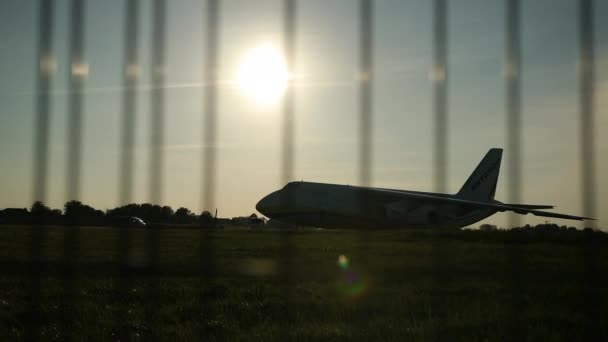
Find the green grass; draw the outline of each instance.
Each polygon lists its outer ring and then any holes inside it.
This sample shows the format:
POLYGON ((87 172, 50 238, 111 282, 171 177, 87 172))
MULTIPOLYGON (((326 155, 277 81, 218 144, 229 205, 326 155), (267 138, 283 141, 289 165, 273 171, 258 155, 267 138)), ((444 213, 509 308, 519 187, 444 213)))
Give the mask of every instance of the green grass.
MULTIPOLYGON (((604 239, 592 246, 582 239, 570 242, 541 239, 516 243, 509 234, 501 232, 456 232, 394 231, 367 232, 347 231, 300 231, 289 234, 290 249, 283 248, 284 237, 277 231, 224 230, 211 233, 214 272, 199 276, 201 232, 191 229, 159 229, 160 251, 160 276, 132 272, 128 282, 120 282, 114 271, 118 230, 102 228, 81 229, 78 264, 83 273, 75 279, 75 309, 66 308, 65 283, 55 263, 63 260, 65 228, 48 228, 43 252, 46 268, 41 279, 42 299, 40 306, 41 338, 45 340, 63 340, 68 332, 79 340, 147 340, 153 336, 166 340, 222 340, 241 341, 296 340, 364 340, 368 341, 407 340, 448 340, 476 341, 516 339, 523 334, 531 340, 558 341, 608 338, 607 294, 608 246, 604 239), (348 268, 338 265, 339 255, 347 256, 348 268), (127 284, 125 292, 116 290, 119 284, 127 284), (154 288, 158 288, 158 297, 149 297, 154 288)), ((31 230, 26 227, 0 226, 0 263, 8 268, 0 276, 0 340, 22 339, 28 331, 32 315, 28 305, 28 247, 31 230)), ((137 229, 131 231, 133 241, 130 259, 134 265, 146 265, 147 230, 137 229)))

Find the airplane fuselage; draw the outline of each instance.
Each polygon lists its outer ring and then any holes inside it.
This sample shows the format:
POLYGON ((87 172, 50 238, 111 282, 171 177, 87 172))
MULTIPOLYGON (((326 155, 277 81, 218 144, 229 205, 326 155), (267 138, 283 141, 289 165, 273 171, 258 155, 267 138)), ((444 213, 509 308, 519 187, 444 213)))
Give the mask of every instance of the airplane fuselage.
POLYGON ((297 225, 330 228, 376 228, 380 229, 393 228, 456 228, 466 226, 479 221, 495 213, 494 209, 482 208, 459 203, 428 201, 410 196, 414 194, 448 198, 455 195, 442 194, 331 184, 304 182, 291 182, 281 189, 263 198, 256 206, 258 211, 270 218, 297 225))
POLYGON ((291 182, 280 190, 274 192, 260 200, 256 207, 258 211, 270 218, 297 225, 332 228, 455 228, 464 227, 484 219, 498 212, 508 211, 523 215, 530 214, 537 216, 573 220, 588 220, 592 218, 545 211, 541 209, 553 209, 552 205, 507 204, 494 200, 502 155, 502 149, 492 148, 487 153, 456 194, 447 194, 355 186, 304 182, 291 182))

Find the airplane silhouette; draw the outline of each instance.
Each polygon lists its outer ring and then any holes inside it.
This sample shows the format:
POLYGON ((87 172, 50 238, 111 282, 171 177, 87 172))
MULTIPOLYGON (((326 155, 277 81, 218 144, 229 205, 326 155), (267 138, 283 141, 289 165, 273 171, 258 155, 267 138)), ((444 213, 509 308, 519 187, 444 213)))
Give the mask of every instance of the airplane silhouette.
POLYGON ((497 212, 509 211, 524 215, 529 213, 538 216, 575 220, 594 220, 591 218, 569 215, 539 210, 555 208, 549 205, 507 204, 494 200, 502 155, 502 149, 491 148, 461 188, 456 194, 447 194, 380 188, 306 182, 302 181, 289 183, 281 189, 266 196, 257 203, 256 209, 265 216, 287 223, 298 225, 331 228, 458 228, 470 225, 486 218, 497 212))

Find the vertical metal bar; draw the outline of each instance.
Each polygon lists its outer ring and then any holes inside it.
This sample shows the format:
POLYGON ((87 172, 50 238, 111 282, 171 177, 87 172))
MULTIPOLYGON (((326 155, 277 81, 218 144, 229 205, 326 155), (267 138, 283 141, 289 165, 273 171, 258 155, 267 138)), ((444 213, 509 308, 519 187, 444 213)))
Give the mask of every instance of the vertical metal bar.
POLYGON ((217 0, 207 0, 206 13, 206 32, 205 67, 203 76, 205 85, 204 89, 203 136, 203 172, 204 178, 202 183, 203 187, 201 192, 203 195, 203 208, 211 212, 215 209, 216 163, 217 133, 217 87, 219 67, 218 50, 219 22, 219 4, 217 0))
POLYGON ((360 113, 359 130, 360 147, 359 152, 359 183, 363 186, 369 186, 371 182, 372 142, 372 93, 373 71, 373 4, 371 0, 360 0, 360 47, 359 66, 360 70, 359 81, 359 109, 360 113))
MULTIPOLYGON (((36 67, 37 71, 36 110, 33 161, 34 165, 33 194, 33 200, 45 202, 47 195, 48 161, 49 151, 48 144, 49 140, 51 99, 50 93, 52 77, 56 69, 53 53, 54 0, 40 0, 38 16, 38 55, 36 67)), ((35 225, 30 234, 29 251, 30 265, 28 287, 28 306, 32 318, 29 325, 25 329, 25 340, 36 340, 40 339, 41 325, 40 309, 41 295, 41 273, 42 246, 47 234, 43 227, 35 225)))
POLYGON ((447 5, 445 0, 434 0, 433 39, 433 63, 431 75, 431 79, 433 86, 434 116, 434 123, 435 127, 434 136, 434 183, 435 191, 440 192, 446 192, 447 188, 447 81, 447 5))
POLYGON ((583 210, 586 217, 595 217, 597 212, 596 205, 595 148, 594 119, 595 80, 594 75, 595 71, 594 50, 593 17, 593 0, 579 0, 579 91, 581 131, 580 133, 581 147, 582 189, 583 210))
MULTIPOLYGON (((447 81, 448 71, 447 59, 448 51, 447 4, 446 0, 435 0, 433 4, 433 57, 431 75, 434 117, 434 149, 433 153, 434 181, 434 188, 436 192, 446 193, 447 187, 447 81)), ((440 307, 445 299, 444 291, 450 278, 448 274, 450 268, 446 265, 449 260, 449 254, 447 241, 443 237, 440 231, 440 227, 436 227, 433 233, 432 258, 434 274, 433 281, 433 305, 440 307)), ((447 337, 443 335, 446 318, 445 311, 439 310, 435 322, 434 340, 443 340, 447 337)))
MULTIPOLYGON (((359 77, 358 81, 359 91, 358 95, 359 107, 359 161, 359 185, 365 187, 370 186, 371 182, 372 143, 373 85, 374 74, 373 65, 373 33, 374 5, 373 0, 359 0, 359 7, 359 77)), ((361 225, 372 224, 375 213, 372 209, 372 200, 365 189, 359 189, 356 199, 357 211, 361 218, 361 225)), ((357 249, 352 261, 362 269, 366 267, 365 263, 368 257, 369 230, 363 228, 357 235, 357 249)), ((370 314, 364 310, 360 310, 357 314, 364 317, 370 314)))
MULTIPOLYGON (((359 0, 359 68, 358 72, 359 92, 358 96, 359 106, 359 161, 358 169, 359 173, 359 185, 365 187, 370 186, 371 180, 372 145, 372 125, 373 70, 373 11, 374 7, 373 0, 359 0)), ((374 212, 371 208, 371 199, 364 189, 359 189, 357 194, 356 205, 363 225, 372 223, 374 212)), ((362 230, 358 235, 358 256, 363 261, 369 236, 366 230, 362 230)))
MULTIPOLYGON (((204 104, 202 114, 203 118, 202 163, 203 175, 201 192, 203 209, 213 213, 215 206, 215 195, 217 164, 216 155, 217 151, 217 131, 218 121, 217 117, 218 105, 218 98, 217 87, 219 75, 219 39, 220 17, 220 5, 218 0, 207 0, 205 9, 206 23, 206 45, 204 49, 205 63, 203 71, 204 88, 203 93, 204 104)), ((199 251, 201 292, 199 296, 203 319, 210 322, 215 314, 209 302, 209 297, 204 295, 202 291, 205 287, 204 282, 209 282, 215 274, 214 253, 214 236, 211 230, 216 224, 215 218, 212 222, 201 221, 200 244, 199 251)), ((205 329, 201 329, 201 340, 206 339, 205 329)))
POLYGON ((166 0, 154 0, 153 6, 152 45, 152 64, 151 75, 152 83, 150 109, 151 115, 150 150, 150 199, 152 204, 161 204, 163 185, 163 167, 164 155, 163 151, 164 137, 164 100, 165 66, 166 7, 166 0))
MULTIPOLYGON (((505 43, 506 62, 504 73, 506 81, 506 103, 507 125, 507 152, 509 157, 508 172, 508 176, 509 199, 510 203, 521 203, 521 197, 521 96, 521 64, 520 31, 520 5, 519 0, 507 0, 506 5, 506 36, 505 43)), ((509 213, 508 218, 508 227, 520 226, 521 223, 520 216, 514 213, 509 213)))
MULTIPOLYGON (((123 79, 122 102, 122 120, 121 127, 122 133, 120 155, 120 163, 119 204, 124 205, 132 202, 133 184, 133 166, 135 154, 134 144, 135 136, 135 121, 137 98, 136 88, 140 69, 138 58, 139 0, 127 0, 125 4, 124 41, 124 64, 121 74, 123 79)), ((131 245, 131 230, 122 228, 118 230, 118 276, 114 283, 114 290, 118 297, 114 299, 115 303, 120 303, 121 299, 127 297, 131 281, 128 256, 131 245)), ((116 304, 115 320, 116 331, 120 340, 130 340, 129 332, 126 328, 128 318, 126 306, 116 304)))
MULTIPOLYGON (((152 84, 150 103, 151 121, 150 144, 150 200, 152 204, 162 205, 163 189, 164 146, 165 100, 164 95, 166 64, 165 56, 166 24, 166 18, 167 4, 165 0, 155 0, 153 3, 152 24, 151 76, 152 84)), ((151 332, 150 339, 158 339, 158 319, 156 307, 160 300, 159 255, 160 242, 158 229, 149 229, 147 236, 147 246, 150 277, 148 292, 148 298, 146 314, 151 326, 154 327, 151 332)))
MULTIPOLYGON (((578 65, 579 81, 580 129, 582 192, 583 213, 588 217, 594 217, 597 213, 596 209, 595 146, 594 120, 595 80, 595 62, 593 6, 593 0, 579 0, 578 21, 579 47, 579 61, 578 65)), ((588 235, 584 253, 584 266, 582 307, 585 317, 584 340, 591 340, 601 335, 600 330, 601 309, 599 305, 602 301, 602 293, 598 290, 599 284, 597 264, 599 252, 598 245, 594 243, 593 236, 588 235)))
POLYGON ((47 191, 48 163, 49 150, 48 146, 50 126, 50 115, 51 99, 50 92, 52 76, 56 69, 56 62, 52 52, 53 39, 53 30, 54 0, 39 0, 39 22, 37 71, 36 114, 36 131, 34 145, 34 184, 33 195, 34 201, 46 201, 47 191))
MULTIPOLYGON (((204 209, 212 213, 215 206, 215 191, 217 166, 216 162, 217 136, 217 123, 218 95, 217 90, 219 67, 219 36, 220 14, 220 5, 218 0, 206 0, 206 27, 205 66, 203 72, 204 86, 203 128, 203 152, 202 156, 203 166, 203 179, 201 191, 204 209)), ((201 281, 207 280, 203 276, 213 276, 215 272, 214 257, 213 233, 208 230, 215 227, 215 219, 210 226, 200 226, 206 230, 201 230, 199 252, 201 272, 201 281)), ((201 295, 201 302, 204 316, 207 320, 213 314, 209 309, 207 298, 201 295)), ((201 225, 210 223, 201 221, 201 225)))
MULTIPOLYGON (((138 53, 139 0, 128 0, 125 4, 126 8, 124 34, 125 39, 124 44, 124 66, 122 72, 123 81, 122 104, 122 114, 123 118, 121 127, 122 131, 121 148, 119 203, 124 205, 130 203, 132 199, 133 183, 133 164, 135 155, 134 150, 135 121, 137 97, 136 89, 139 72, 138 53)), ((120 229, 119 242, 119 260, 126 266, 128 249, 130 248, 130 235, 128 229, 120 229)))
POLYGON ((69 88, 68 121, 68 136, 67 145, 68 145, 66 190, 67 200, 78 200, 80 195, 81 177, 82 141, 82 109, 83 105, 82 94, 83 81, 88 73, 88 67, 84 60, 84 8, 85 4, 83 0, 71 0, 70 53, 69 88))
POLYGON ((138 53, 138 29, 139 17, 138 12, 139 0, 129 0, 125 3, 126 9, 125 21, 124 62, 124 66, 122 72, 123 81, 122 104, 122 123, 121 128, 122 132, 120 156, 120 164, 119 203, 123 205, 132 201, 133 183, 134 148, 136 103, 136 85, 139 74, 138 53))
MULTIPOLYGON (((293 242, 293 233, 288 229, 281 230, 280 251, 280 268, 281 286, 282 294, 286 302, 284 307, 288 308, 286 313, 283 317, 281 328, 282 339, 286 340, 290 339, 290 335, 294 320, 294 312, 293 289, 292 285, 293 281, 294 273, 293 261, 295 252, 293 242)), ((295 108, 295 90, 293 86, 293 81, 290 76, 283 103, 282 152, 281 177, 281 183, 285 184, 293 180, 294 164, 294 130, 295 108)), ((296 31, 297 23, 297 4, 296 0, 283 0, 283 50, 288 70, 291 74, 295 68, 296 31)), ((280 198, 284 207, 291 207, 294 199, 290 192, 280 198)))
MULTIPOLYGON (((66 188, 67 201, 80 199, 82 153, 83 87, 84 79, 88 73, 88 67, 84 59, 85 0, 72 0, 70 11, 70 59, 69 84, 68 124, 66 188)), ((72 221, 64 236, 64 287, 63 310, 65 314, 62 318, 62 329, 66 339, 71 340, 75 326, 73 321, 78 317, 76 310, 76 276, 75 271, 78 255, 78 248, 80 217, 72 217, 72 221)))
MULTIPOLYGON (((294 160, 294 118, 295 98, 294 89, 291 76, 288 81, 288 85, 283 103, 283 115, 282 158, 282 183, 284 184, 293 180, 294 160)), ((297 9, 295 0, 284 0, 283 27, 283 39, 284 53, 288 70, 290 73, 293 72, 295 65, 295 42, 296 20, 296 11, 297 9)))
MULTIPOLYGON (((509 163, 508 168, 508 194, 510 203, 521 203, 521 83, 521 58, 520 35, 521 26, 520 15, 520 0, 505 0, 505 68, 504 72, 506 92, 506 101, 507 141, 506 145, 509 163)), ((525 301, 523 275, 525 256, 522 249, 515 243, 506 246, 506 250, 511 281, 512 300, 510 304, 509 331, 511 341, 525 339, 526 333, 525 322, 522 318, 525 308, 525 301)), ((521 222, 519 215, 512 213, 508 213, 508 228, 520 226, 521 222)))

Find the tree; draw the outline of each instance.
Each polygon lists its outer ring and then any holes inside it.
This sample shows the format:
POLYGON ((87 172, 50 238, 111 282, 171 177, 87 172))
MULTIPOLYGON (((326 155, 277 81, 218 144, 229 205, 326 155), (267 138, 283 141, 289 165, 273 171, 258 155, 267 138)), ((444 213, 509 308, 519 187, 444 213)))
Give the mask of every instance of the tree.
POLYGON ((211 228, 214 226, 215 220, 212 215, 209 211, 203 211, 203 212, 200 216, 200 224, 202 228, 211 228))
POLYGON ((64 216, 67 224, 80 224, 99 225, 104 223, 104 213, 89 206, 84 204, 79 201, 72 200, 67 202, 64 206, 64 216))
POLYGON ((35 201, 32 205, 31 209, 30 210, 31 214, 37 216, 43 215, 48 213, 52 210, 41 201, 35 201))
POLYGON ((62 224, 62 215, 61 211, 57 210, 52 210, 41 201, 37 201, 33 203, 33 204, 30 210, 31 217, 33 222, 39 224, 62 224))
POLYGON ((184 207, 180 207, 175 211, 174 218, 176 223, 185 224, 189 223, 193 223, 196 221, 195 216, 190 210, 184 207))
POLYGON ((174 214, 174 213, 173 209, 169 206, 162 206, 160 210, 160 218, 162 221, 163 222, 169 222, 174 214))
MULTIPOLYGON (((179 207, 175 212, 175 216, 186 217, 184 216, 189 216, 191 213, 192 212, 188 209, 184 207, 179 207)), ((207 211, 209 214, 209 215, 211 214, 207 211)))

